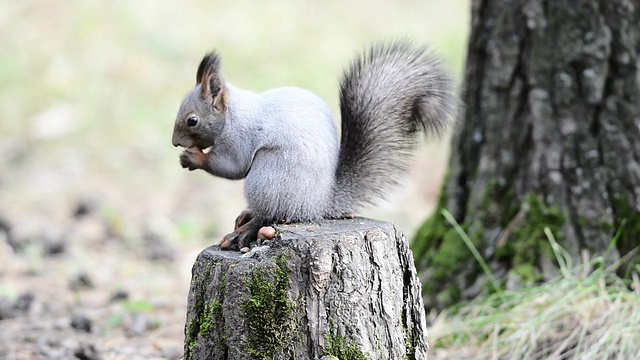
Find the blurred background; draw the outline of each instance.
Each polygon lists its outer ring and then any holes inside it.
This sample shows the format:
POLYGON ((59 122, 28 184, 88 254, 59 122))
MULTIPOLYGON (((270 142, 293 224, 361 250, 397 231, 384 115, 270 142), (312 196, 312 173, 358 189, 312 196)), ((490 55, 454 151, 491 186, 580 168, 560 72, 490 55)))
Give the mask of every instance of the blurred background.
MULTIPOLYGON (((311 2, 287 0, 268 2, 238 1, 60 1, 0 1, 0 358, 17 359, 79 355, 115 358, 178 358, 182 352, 184 318, 191 266, 198 252, 231 230, 234 218, 245 207, 241 182, 216 179, 203 172, 189 172, 180 168, 178 161, 179 150, 170 145, 173 121, 183 95, 194 86, 197 66, 204 53, 215 48, 222 54, 224 75, 236 86, 259 91, 282 85, 300 86, 319 94, 331 107, 339 122, 337 89, 341 72, 355 54, 371 43, 403 37, 432 46, 459 85, 463 71, 470 12, 469 0, 437 1, 339 1, 311 2)), ((397 223, 409 237, 434 208, 448 159, 448 139, 422 146, 405 184, 380 205, 362 210, 361 215, 397 223)))

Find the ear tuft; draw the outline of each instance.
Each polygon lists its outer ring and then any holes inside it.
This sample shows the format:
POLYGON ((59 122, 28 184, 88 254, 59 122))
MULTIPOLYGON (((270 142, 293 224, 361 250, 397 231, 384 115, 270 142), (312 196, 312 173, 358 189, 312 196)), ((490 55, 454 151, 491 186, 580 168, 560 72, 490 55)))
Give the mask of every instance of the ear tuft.
POLYGON ((226 109, 228 101, 227 96, 227 92, 223 78, 220 69, 220 56, 214 51, 205 55, 198 68, 197 75, 197 85, 201 84, 201 95, 204 100, 209 102, 217 111, 222 112, 226 109))
POLYGON ((204 77, 205 77, 207 73, 219 73, 220 67, 220 57, 215 50, 206 54, 203 58, 198 67, 196 78, 196 85, 200 84, 204 81, 204 77))

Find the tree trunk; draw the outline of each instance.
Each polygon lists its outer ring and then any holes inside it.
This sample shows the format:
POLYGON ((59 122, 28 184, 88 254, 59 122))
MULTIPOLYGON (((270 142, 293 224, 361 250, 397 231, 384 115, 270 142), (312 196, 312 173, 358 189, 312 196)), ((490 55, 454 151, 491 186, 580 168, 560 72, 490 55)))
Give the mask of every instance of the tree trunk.
MULTIPOLYGON (((421 228, 413 244, 421 276, 425 279, 424 293, 426 307, 442 307, 462 299, 469 299, 488 289, 487 280, 469 251, 439 212, 447 208, 467 232, 503 285, 520 286, 540 281, 555 275, 555 261, 543 229, 548 227, 563 247, 577 260, 584 249, 592 256, 607 253, 609 263, 637 248, 640 237, 640 97, 638 64, 640 45, 640 5, 634 0, 535 0, 489 1, 474 0, 465 81, 466 116, 459 132, 454 137, 449 172, 437 211, 421 228), (621 234, 610 252, 606 251, 618 230, 621 234)), ((639 260, 633 255, 627 266, 639 260)))
POLYGON ((332 356, 343 359, 426 359, 427 343, 424 309, 412 255, 405 237, 394 225, 361 218, 314 225, 287 225, 278 228, 279 235, 275 239, 245 255, 229 251, 221 251, 214 245, 201 252, 193 267, 185 333, 185 359, 318 359, 332 356))

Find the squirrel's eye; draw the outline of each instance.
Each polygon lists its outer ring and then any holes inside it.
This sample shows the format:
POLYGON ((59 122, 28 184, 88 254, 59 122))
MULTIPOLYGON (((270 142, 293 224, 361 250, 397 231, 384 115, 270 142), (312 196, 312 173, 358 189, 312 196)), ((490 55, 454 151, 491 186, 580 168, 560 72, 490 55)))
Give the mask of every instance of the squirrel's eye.
POLYGON ((198 118, 196 116, 192 116, 187 119, 187 124, 189 127, 193 127, 193 126, 197 125, 198 121, 198 118))

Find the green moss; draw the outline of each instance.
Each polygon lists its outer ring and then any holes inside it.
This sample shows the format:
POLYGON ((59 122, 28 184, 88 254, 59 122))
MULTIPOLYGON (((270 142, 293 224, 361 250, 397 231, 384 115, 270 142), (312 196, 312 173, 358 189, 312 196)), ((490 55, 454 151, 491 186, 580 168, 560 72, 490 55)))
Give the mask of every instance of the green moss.
POLYGON ((437 246, 436 242, 444 237, 444 234, 451 228, 445 222, 440 213, 444 207, 445 201, 445 197, 444 192, 441 192, 438 204, 434 212, 423 224, 418 230, 411 243, 411 248, 417 261, 425 256, 427 252, 435 246, 437 246))
MULTIPOLYGON (((638 246, 638 239, 640 239, 640 213, 628 199, 623 199, 621 195, 612 197, 613 212, 615 217, 615 223, 611 232, 613 237, 615 232, 620 232, 615 245, 621 255, 625 255, 638 246)), ((626 278, 629 276, 629 272, 640 265, 640 256, 636 255, 627 262, 626 266, 621 267, 620 275, 626 278)))
POLYGON ((406 309, 403 305, 403 307, 401 315, 402 329, 405 345, 405 355, 404 359, 415 359, 415 353, 414 338, 413 325, 408 325, 407 322, 406 309))
MULTIPOLYGON (((198 301, 196 305, 197 320, 190 320, 186 329, 185 342, 190 353, 197 345, 199 339, 212 339, 219 348, 224 349, 226 346, 224 342, 225 335, 224 318, 222 303, 216 299, 212 299, 211 305, 198 301)), ((185 358, 189 358, 187 355, 185 358)))
POLYGON ((214 322, 219 323, 223 321, 224 320, 223 313, 222 303, 215 299, 214 299, 211 306, 210 310, 211 318, 212 318, 214 322))
POLYGON ((539 256, 545 256, 550 259, 554 259, 554 255, 543 228, 548 227, 554 235, 560 244, 564 238, 561 228, 566 223, 566 218, 563 212, 556 206, 549 207, 542 201, 538 195, 532 194, 527 197, 525 202, 522 206, 522 210, 525 215, 524 221, 518 226, 514 230, 504 249, 500 252, 502 256, 506 255, 511 259, 513 265, 521 265, 528 264, 535 265, 539 256))
POLYGON ((198 335, 202 337, 210 337, 214 329, 224 329, 224 322, 222 305, 223 304, 216 299, 213 299, 211 305, 205 305, 203 310, 200 314, 200 326, 198 331, 198 335))
POLYGON ((413 344, 414 338, 412 332, 410 331, 409 333, 405 334, 405 347, 406 351, 405 355, 405 359, 414 359, 415 357, 415 351, 414 342, 413 344))
MULTIPOLYGON (((503 229, 514 219, 519 212, 523 213, 523 220, 512 229, 512 233, 503 245, 496 248, 496 260, 506 262, 526 283, 534 283, 541 280, 541 275, 536 267, 540 256, 545 256, 554 260, 554 256, 544 231, 545 227, 549 227, 558 242, 562 244, 564 237, 561 230, 567 220, 566 215, 556 206, 547 206, 540 196, 533 194, 527 195, 522 202, 517 201, 514 191, 509 185, 501 185, 497 182, 492 182, 487 187, 485 196, 474 214, 472 223, 462 221, 461 226, 480 250, 489 242, 494 241, 495 229, 503 229), (494 229, 489 234, 487 229, 494 229)), ((441 195, 436 212, 425 222, 418 232, 412 246, 419 271, 430 270, 430 277, 423 287, 423 292, 432 303, 436 298, 438 304, 452 304, 461 299, 460 282, 452 280, 463 275, 464 283, 470 284, 474 283, 480 271, 479 266, 469 267, 469 262, 473 262, 472 255, 466 246, 440 213, 446 201, 441 195)))
POLYGON ((415 359, 416 354, 416 350, 414 345, 413 342, 413 329, 408 329, 403 326, 402 328, 402 332, 404 336, 405 359, 415 359))
POLYGON ((450 284, 440 290, 437 294, 438 303, 443 304, 454 304, 458 302, 462 299, 462 291, 456 284, 450 284))
POLYGON ((216 346, 220 349, 225 349, 226 345, 224 341, 227 337, 226 328, 225 328, 223 308, 222 303, 215 299, 213 299, 211 306, 204 311, 208 314, 209 321, 210 320, 208 328, 203 330, 204 325, 201 326, 202 336, 210 335, 208 336, 212 338, 216 346), (209 333, 214 330, 215 334, 209 333))
MULTIPOLYGON (((200 331, 201 324, 199 319, 200 315, 195 319, 191 318, 188 323, 185 330, 185 343, 188 350, 185 355, 185 359, 190 359, 190 354, 197 345, 198 341, 198 335, 200 331)), ((195 314, 201 314, 203 310, 204 306, 203 302, 201 300, 197 300, 195 307, 195 314)))
POLYGON ((203 336, 208 336, 213 325, 213 322, 211 314, 211 308, 210 306, 206 306, 204 310, 201 314, 200 321, 200 327, 198 333, 198 335, 203 336))
POLYGON ((370 357, 358 346, 354 343, 346 340, 345 338, 335 335, 329 335, 328 339, 329 343, 325 351, 325 355, 335 357, 341 360, 370 360, 370 357))
POLYGON ((441 293, 444 291, 451 295, 451 301, 459 301, 461 290, 453 283, 448 280, 471 261, 472 255, 450 224, 448 224, 440 212, 446 207, 446 193, 442 191, 439 198, 437 207, 432 215, 424 222, 415 235, 411 244, 411 248, 413 252, 417 270, 421 273, 427 269, 432 272, 428 282, 422 285, 423 294, 441 298, 446 297, 441 293))
POLYGON ((520 204, 517 200, 513 186, 510 184, 501 184, 499 181, 495 180, 488 184, 483 198, 481 202, 481 210, 484 214, 482 221, 488 226, 499 225, 505 225, 518 213, 520 204))
MULTIPOLYGON (((185 344, 187 344, 188 352, 189 355, 193 350, 197 344, 197 339, 198 327, 196 323, 192 318, 187 325, 185 340, 185 344)), ((186 353, 184 358, 188 359, 189 357, 186 353)))
POLYGON ((276 354, 288 351, 298 337, 296 314, 296 301, 289 299, 288 294, 290 278, 290 271, 288 267, 288 256, 281 255, 273 260, 275 267, 271 270, 256 266, 251 274, 250 279, 244 282, 250 293, 250 297, 241 303, 242 316, 249 330, 246 347, 249 354, 259 359, 274 359, 276 354))
POLYGON ((520 264, 513 267, 512 271, 522 279, 522 281, 525 285, 529 285, 537 283, 543 279, 541 272, 537 268, 531 264, 520 264))
POLYGON ((415 360, 415 336, 413 324, 408 324, 407 322, 406 303, 402 309, 401 314, 402 332, 404 340, 405 348, 405 353, 404 360, 415 360))
POLYGON ((442 280, 448 277, 453 272, 460 269, 464 266, 466 261, 470 259, 471 255, 469 250, 454 229, 450 229, 444 233, 439 249, 432 259, 431 265, 434 269, 433 280, 442 280))
MULTIPOLYGON (((461 290, 456 282, 449 281, 464 268, 469 268, 469 263, 474 261, 472 254, 457 233, 446 221, 438 209, 425 223, 419 232, 414 243, 422 242, 421 246, 424 247, 422 256, 416 255, 417 267, 419 271, 428 269, 431 273, 428 281, 423 284, 423 294, 437 297, 439 303, 455 303, 461 299, 461 290)), ((483 237, 479 236, 471 239, 477 245, 483 237)), ((473 230, 474 234, 483 231, 477 226, 473 230)), ((466 232, 470 229, 463 227, 466 232)))
MULTIPOLYGON (((185 328, 185 350, 184 359, 193 359, 193 351, 200 341, 213 341, 217 347, 223 350, 227 347, 224 341, 226 334, 223 309, 225 277, 223 278, 220 292, 217 299, 206 296, 208 287, 210 283, 211 272, 206 272, 203 274, 196 274, 192 283, 200 287, 195 293, 200 297, 195 301, 195 306, 191 312, 192 316, 189 320, 185 328)), ((206 268, 221 266, 223 262, 218 261, 207 263, 206 268)))
POLYGON ((618 197, 612 198, 613 210, 615 217, 615 222, 614 229, 612 229, 612 234, 619 229, 623 221, 626 221, 625 225, 621 232, 618 242, 618 248, 623 255, 627 253, 636 247, 640 238, 640 212, 637 211, 634 205, 629 202, 629 200, 618 197))
POLYGON ((225 293, 227 282, 227 274, 225 273, 222 277, 220 283, 220 293, 223 294, 225 293))

